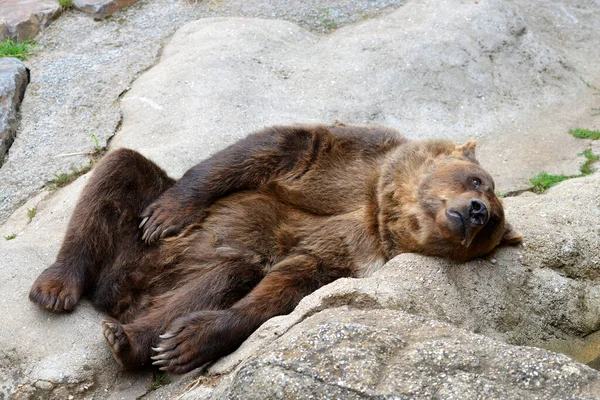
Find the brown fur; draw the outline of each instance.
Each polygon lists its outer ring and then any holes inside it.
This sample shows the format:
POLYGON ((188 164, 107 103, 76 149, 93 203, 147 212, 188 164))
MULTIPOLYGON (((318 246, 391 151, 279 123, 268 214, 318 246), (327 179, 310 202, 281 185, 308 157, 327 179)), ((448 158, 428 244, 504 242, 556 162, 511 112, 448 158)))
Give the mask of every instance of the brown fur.
POLYGON ((118 362, 129 368, 152 362, 173 373, 183 373, 231 352, 268 318, 291 312, 302 297, 341 277, 365 277, 398 253, 412 252, 445 257, 461 261, 487 254, 501 242, 514 243, 521 239, 505 222, 501 201, 495 196, 493 180, 474 159, 474 141, 459 147, 447 140, 409 141, 390 129, 338 126, 274 127, 255 133, 195 166, 176 183, 150 161, 134 151, 122 149, 111 152, 96 168, 76 207, 56 262, 39 275, 31 290, 30 299, 46 308, 58 312, 72 310, 84 292, 98 308, 110 315, 103 323, 105 337, 118 362))

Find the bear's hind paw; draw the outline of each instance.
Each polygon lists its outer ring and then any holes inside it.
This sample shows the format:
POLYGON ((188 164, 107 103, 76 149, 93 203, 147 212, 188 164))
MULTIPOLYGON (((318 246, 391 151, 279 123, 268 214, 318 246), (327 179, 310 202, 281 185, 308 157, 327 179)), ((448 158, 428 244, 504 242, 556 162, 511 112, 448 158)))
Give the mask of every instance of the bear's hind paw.
POLYGON ((62 264, 56 263, 41 273, 34 283, 30 291, 29 296, 30 300, 51 311, 58 312, 69 312, 74 309, 82 294, 84 284, 76 279, 68 279, 69 274, 65 273, 66 269, 62 264))
POLYGON ((123 359, 123 354, 130 345, 129 340, 123 329, 122 325, 117 321, 110 318, 103 319, 103 333, 107 343, 115 359, 122 367, 126 367, 126 364, 123 359))

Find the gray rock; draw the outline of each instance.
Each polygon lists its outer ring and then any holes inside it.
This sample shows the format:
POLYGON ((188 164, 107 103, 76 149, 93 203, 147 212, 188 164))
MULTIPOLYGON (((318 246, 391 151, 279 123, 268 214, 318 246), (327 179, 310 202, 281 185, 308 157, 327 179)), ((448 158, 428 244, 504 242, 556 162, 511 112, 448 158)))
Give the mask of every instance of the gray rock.
POLYGON ((74 8, 92 15, 95 19, 100 19, 113 14, 121 9, 132 5, 138 2, 140 0, 73 0, 73 6, 74 8))
POLYGON ((0 4, 0 41, 8 37, 23 41, 33 39, 39 32, 45 28, 61 14, 62 9, 56 0, 3 0, 0 4))
POLYGON ((17 128, 17 114, 27 86, 29 82, 29 71, 22 62, 14 58, 0 58, 0 165, 1 167, 6 153, 12 144, 14 140, 17 128))
MULTIPOLYGON (((33 78, 21 110, 24 117, 9 158, 0 172, 0 236, 18 234, 12 241, 0 239, 0 265, 4 279, 0 281, 0 301, 7 310, 0 333, 0 393, 7 397, 16 390, 35 397, 41 393, 34 384, 42 379, 54 386, 45 396, 52 398, 84 397, 131 398, 143 395, 151 379, 149 373, 133 374, 120 371, 106 347, 100 331, 101 316, 85 300, 72 315, 53 315, 39 310, 26 299, 31 282, 55 257, 78 194, 90 175, 55 193, 29 197, 55 173, 88 160, 86 155, 65 155, 93 150, 92 133, 104 144, 117 131, 112 147, 130 146, 155 159, 175 177, 202 158, 256 128, 275 123, 334 121, 383 124, 402 129, 411 137, 448 136, 458 141, 480 136, 480 153, 503 189, 522 181, 543 166, 572 173, 577 169, 576 154, 589 144, 566 135, 575 115, 590 112, 584 100, 589 93, 578 75, 597 77, 598 35, 589 34, 598 24, 594 4, 581 0, 564 5, 552 1, 463 3, 410 1, 395 13, 336 30, 332 35, 317 35, 286 22, 242 19, 209 19, 187 25, 162 49, 171 32, 195 16, 208 14, 209 1, 192 6, 177 0, 147 0, 124 10, 115 17, 96 22, 80 12, 67 13, 40 37, 40 54, 29 61, 33 78), (36 207, 37 215, 28 225, 27 210, 36 207), (162 53, 161 62, 140 76, 162 53), (559 7, 578 20, 574 23, 559 7)), ((548 344, 553 337, 579 345, 581 337, 598 329, 598 289, 594 279, 599 176, 567 182, 545 195, 506 199, 507 209, 515 225, 526 234, 526 247, 500 250, 493 258, 460 265, 412 255, 402 255, 374 276, 363 280, 342 280, 305 299, 293 314, 268 321, 239 351, 214 366, 227 372, 306 319, 326 309, 344 306, 419 314, 515 344, 548 344)), ((232 0, 238 14, 254 15, 259 4, 261 16, 269 17, 269 6, 278 17, 290 2, 232 0)), ((178 395, 158 389, 155 399, 178 395)), ((575 376, 588 376, 576 365, 575 376)), ((204 387, 200 396, 211 395, 204 387)))
MULTIPOLYGON (((274 123, 346 121, 356 123, 381 124, 398 128, 411 137, 447 136, 459 141, 477 137, 482 161, 493 173, 502 192, 526 184, 529 177, 543 169, 553 172, 577 173, 579 154, 586 145, 566 133, 577 122, 574 116, 588 115, 595 97, 579 79, 580 75, 596 85, 597 61, 600 57, 600 38, 592 33, 600 23, 595 3, 577 0, 563 6, 548 0, 528 2, 499 1, 457 4, 453 1, 421 2, 332 0, 328 2, 264 0, 205 1, 192 5, 182 0, 147 0, 121 11, 116 17, 94 22, 80 13, 65 13, 40 40, 42 53, 29 61, 34 78, 23 105, 23 122, 10 158, 0 172, 6 188, 0 195, 0 222, 56 174, 90 160, 83 153, 93 150, 92 134, 104 145, 117 130, 126 145, 146 150, 141 144, 154 141, 170 146, 148 146, 148 155, 160 157, 176 176, 203 157, 250 131, 274 123), (203 16, 238 15, 288 19, 316 29, 328 23, 314 13, 320 9, 330 15, 338 26, 331 35, 316 35, 281 21, 202 20, 181 31, 167 48, 161 62, 147 73, 123 103, 119 100, 134 79, 155 63, 164 43, 171 33, 188 21, 203 16), (374 19, 378 12, 401 6, 395 13, 374 19), (561 6, 578 21, 566 18, 561 6), (359 20, 353 27, 340 25, 359 20)), ((589 126, 600 123, 591 118, 589 126)))
POLYGON ((373 398, 406 399, 569 399, 597 399, 600 395, 600 373, 575 362, 567 357, 539 349, 511 346, 444 324, 398 311, 384 310, 353 310, 345 307, 325 310, 309 317, 291 329, 286 335, 244 362, 235 372, 232 378, 219 386, 213 394, 212 399, 369 399, 373 398))

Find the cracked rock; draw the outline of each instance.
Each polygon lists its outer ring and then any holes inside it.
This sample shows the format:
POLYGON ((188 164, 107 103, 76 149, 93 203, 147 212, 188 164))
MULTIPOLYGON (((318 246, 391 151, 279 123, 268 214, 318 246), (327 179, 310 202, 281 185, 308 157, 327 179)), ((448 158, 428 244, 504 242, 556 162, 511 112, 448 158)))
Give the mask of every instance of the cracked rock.
POLYGON ((2 165, 5 155, 13 142, 15 137, 17 125, 17 115, 26 87, 29 82, 29 71, 22 62, 14 58, 0 58, 0 166, 2 165))
POLYGON ((592 399, 600 395, 600 373, 563 356, 539 349, 511 346, 438 322, 392 310, 353 310, 343 307, 324 311, 312 316, 290 330, 284 339, 276 342, 266 350, 247 360, 229 380, 223 382, 213 393, 212 399, 277 399, 284 398, 307 399, 436 398, 455 399, 498 398, 545 399, 568 398, 592 399))

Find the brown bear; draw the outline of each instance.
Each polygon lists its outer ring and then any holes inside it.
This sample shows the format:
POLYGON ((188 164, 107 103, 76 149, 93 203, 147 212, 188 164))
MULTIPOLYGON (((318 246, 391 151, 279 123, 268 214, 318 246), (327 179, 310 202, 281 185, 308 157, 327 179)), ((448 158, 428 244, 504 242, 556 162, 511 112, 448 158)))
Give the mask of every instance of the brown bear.
POLYGON ((478 165, 474 155, 475 141, 459 146, 448 140, 409 141, 392 129, 340 125, 275 127, 252 134, 188 170, 178 182, 168 177, 163 170, 135 151, 124 149, 112 151, 98 164, 76 207, 55 263, 42 272, 31 288, 30 299, 53 312, 71 311, 84 293, 96 307, 111 316, 103 322, 104 335, 117 361, 128 368, 152 363, 171 373, 182 373, 201 366, 235 350, 254 331, 269 318, 291 312, 304 296, 341 277, 365 277, 399 253, 414 252, 462 261, 485 255, 501 244, 518 243, 522 238, 505 221, 502 203, 495 193, 492 177, 478 165))

